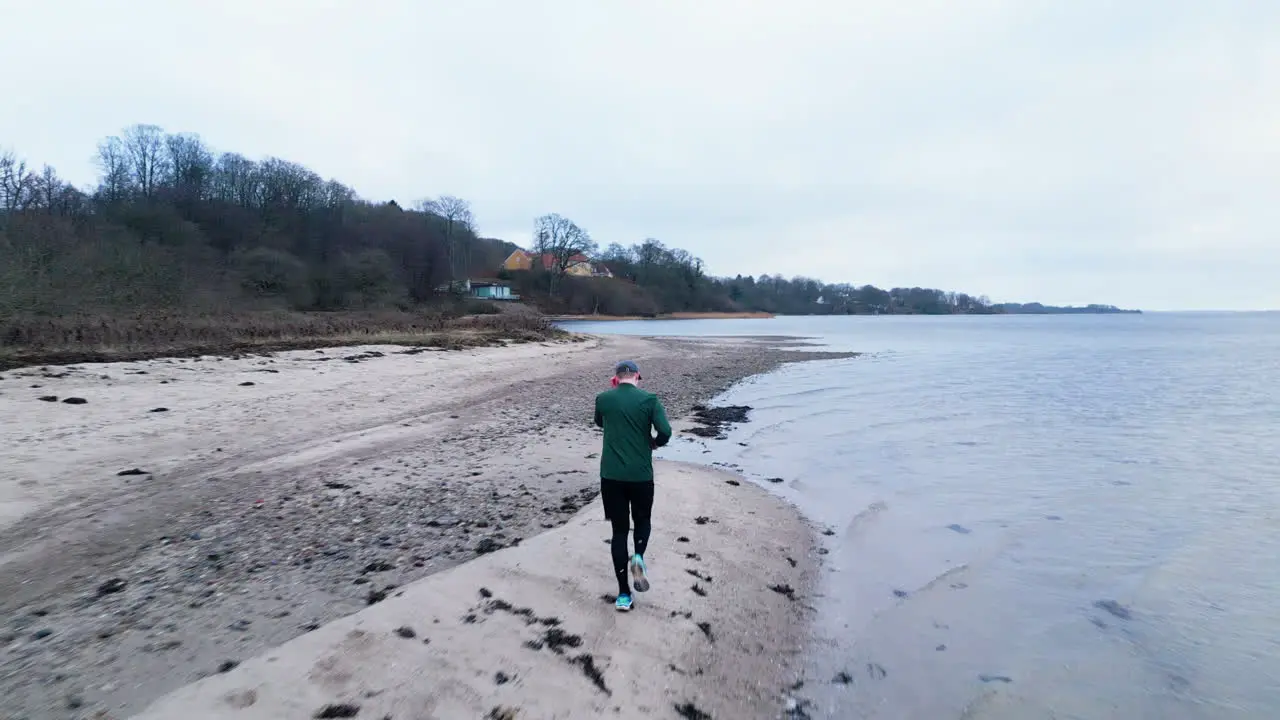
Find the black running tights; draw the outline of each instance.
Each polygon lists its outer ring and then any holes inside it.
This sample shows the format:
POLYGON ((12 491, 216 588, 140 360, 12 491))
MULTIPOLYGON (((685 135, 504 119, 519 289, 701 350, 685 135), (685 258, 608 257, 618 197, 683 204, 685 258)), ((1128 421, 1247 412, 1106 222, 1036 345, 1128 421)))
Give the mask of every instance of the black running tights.
POLYGON ((611 554, 620 594, 631 594, 628 579, 628 562, 631 555, 627 552, 628 514, 634 523, 634 553, 643 556, 646 550, 651 530, 650 520, 654 496, 654 482, 636 482, 601 479, 601 495, 606 517, 612 524, 611 554))

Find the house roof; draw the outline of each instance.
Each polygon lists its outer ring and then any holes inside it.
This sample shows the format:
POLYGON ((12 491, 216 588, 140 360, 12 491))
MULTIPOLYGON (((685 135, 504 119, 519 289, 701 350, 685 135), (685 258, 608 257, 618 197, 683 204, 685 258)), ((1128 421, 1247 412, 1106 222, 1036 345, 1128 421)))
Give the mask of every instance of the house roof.
MULTIPOLYGON (((556 264, 556 259, 554 254, 550 253, 544 253, 540 256, 543 269, 549 270, 554 268, 556 264)), ((569 257, 568 265, 570 266, 583 263, 590 264, 591 260, 585 254, 578 253, 569 257)), ((516 249, 508 258, 515 256, 518 254, 528 258, 532 261, 536 254, 520 249, 516 249)))
MULTIPOLYGON (((548 270, 554 268, 557 263, 555 255, 551 253, 544 253, 540 256, 543 268, 548 270)), ((582 263, 589 263, 591 259, 580 253, 568 257, 568 265, 574 265, 582 263)))

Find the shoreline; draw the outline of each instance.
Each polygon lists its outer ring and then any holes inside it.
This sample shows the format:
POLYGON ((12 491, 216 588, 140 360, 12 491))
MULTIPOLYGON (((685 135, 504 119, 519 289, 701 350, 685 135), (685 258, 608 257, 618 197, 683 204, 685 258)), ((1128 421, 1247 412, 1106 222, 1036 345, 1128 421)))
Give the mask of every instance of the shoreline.
MULTIPOLYGON (((0 382, 0 463, 13 472, 0 478, 0 617, 0 694, 8 711, 38 716, 76 705, 122 717, 224 665, 245 660, 363 609, 371 598, 561 526, 593 497, 595 436, 588 407, 618 357, 633 357, 653 375, 645 384, 661 395, 673 419, 741 380, 788 363, 848 354, 782 350, 744 343, 577 336, 564 340, 444 352, 376 346, 249 357, 170 359, 5 372, 0 382), (81 405, 39 401, 43 394, 85 398, 81 405)), ((607 552, 600 553, 606 571, 593 581, 608 590, 607 552)))
POLYGON ((371 717, 763 717, 782 713, 784 687, 800 670, 800 654, 808 612, 803 600, 816 578, 815 532, 788 503, 731 474, 690 464, 657 461, 659 491, 650 561, 653 586, 626 615, 612 608, 607 549, 599 540, 610 532, 595 501, 557 529, 406 586, 381 603, 316 630, 242 664, 171 693, 135 717, 141 720, 173 718, 310 718, 325 706, 348 705, 371 717), (770 589, 770 585, 791 590, 785 595, 770 589))
POLYGON ((772 319, 776 317, 774 313, 760 312, 679 312, 652 316, 624 315, 551 315, 546 316, 549 321, 628 321, 643 320, 647 321, 662 320, 732 319, 772 319))

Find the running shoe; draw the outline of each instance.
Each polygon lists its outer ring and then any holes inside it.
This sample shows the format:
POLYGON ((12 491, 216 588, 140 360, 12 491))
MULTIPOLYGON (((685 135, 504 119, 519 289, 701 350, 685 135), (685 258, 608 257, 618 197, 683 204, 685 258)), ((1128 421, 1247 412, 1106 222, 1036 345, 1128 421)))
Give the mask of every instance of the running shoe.
POLYGON ((643 557, 638 554, 634 554, 630 562, 630 569, 632 577, 632 583, 636 591, 640 592, 644 592, 648 590, 650 585, 647 575, 647 569, 643 557))
POLYGON ((620 595, 616 598, 615 605, 616 610, 620 612, 627 612, 631 610, 633 602, 631 595, 620 595))

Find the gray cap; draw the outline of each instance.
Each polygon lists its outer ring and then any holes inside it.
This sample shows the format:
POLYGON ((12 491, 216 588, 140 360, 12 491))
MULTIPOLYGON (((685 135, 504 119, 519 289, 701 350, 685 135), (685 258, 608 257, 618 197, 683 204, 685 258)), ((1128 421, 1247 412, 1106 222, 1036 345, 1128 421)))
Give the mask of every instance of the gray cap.
POLYGON ((620 374, 625 372, 630 373, 639 374, 639 370, 637 365, 634 361, 628 360, 623 360, 616 365, 615 374, 620 374))

